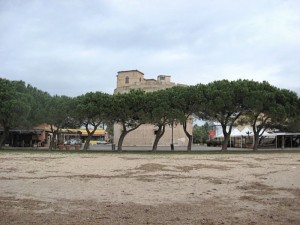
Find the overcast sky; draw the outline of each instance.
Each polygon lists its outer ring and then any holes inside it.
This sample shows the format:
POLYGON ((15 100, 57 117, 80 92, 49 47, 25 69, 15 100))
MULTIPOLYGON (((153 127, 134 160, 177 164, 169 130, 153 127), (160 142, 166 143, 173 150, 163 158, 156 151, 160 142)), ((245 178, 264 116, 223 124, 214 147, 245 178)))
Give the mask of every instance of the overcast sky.
POLYGON ((235 80, 240 78, 261 81, 265 80, 278 87, 290 89, 300 94, 300 0, 294 0, 101 0, 0 0, 0 77, 12 80, 21 80, 51 94, 77 96, 90 91, 99 91, 112 93, 116 85, 116 76, 118 71, 137 69, 144 73, 146 79, 155 78, 159 75, 171 75, 172 82, 188 84, 206 83, 222 79, 235 80))

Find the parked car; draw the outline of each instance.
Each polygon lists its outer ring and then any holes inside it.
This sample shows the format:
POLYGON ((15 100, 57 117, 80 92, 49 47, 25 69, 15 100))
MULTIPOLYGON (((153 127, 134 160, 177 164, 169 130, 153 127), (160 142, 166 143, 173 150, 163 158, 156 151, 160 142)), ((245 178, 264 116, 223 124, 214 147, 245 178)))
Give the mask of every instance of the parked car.
POLYGON ((97 141, 97 144, 107 144, 107 142, 105 141, 97 141))
POLYGON ((76 145, 80 144, 78 145, 82 145, 82 141, 79 139, 71 139, 66 141, 65 140, 64 144, 76 145))

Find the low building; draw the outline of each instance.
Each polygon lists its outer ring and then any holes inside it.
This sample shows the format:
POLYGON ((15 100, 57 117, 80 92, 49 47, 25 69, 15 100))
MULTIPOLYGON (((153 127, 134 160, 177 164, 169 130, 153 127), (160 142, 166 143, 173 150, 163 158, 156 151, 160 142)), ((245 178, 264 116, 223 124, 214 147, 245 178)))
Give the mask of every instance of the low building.
MULTIPOLYGON (((261 134, 259 142, 259 148, 270 148, 274 149, 281 148, 279 149, 290 148, 298 148, 300 145, 300 133, 295 133, 271 131, 269 130, 261 134)), ((237 127, 233 127, 230 137, 229 143, 229 147, 242 148, 253 148, 254 140, 254 135, 253 130, 251 126, 239 126, 237 127)), ((212 139, 222 142, 224 139, 224 137, 221 126, 217 125, 215 127, 215 137, 212 139)))
MULTIPOLYGON (((83 144, 86 140, 88 136, 88 131, 87 133, 86 129, 80 128, 82 129, 62 129, 61 132, 62 138, 64 143, 71 140, 81 140, 81 141, 83 144)), ((100 142, 106 142, 108 141, 108 137, 107 132, 103 129, 97 129, 94 133, 90 142, 91 145, 94 145, 100 142)), ((92 130, 89 131, 92 132, 92 130)))
MULTIPOLYGON (((46 147, 49 145, 51 137, 51 130, 49 125, 45 124, 40 124, 40 125, 27 129, 22 128, 18 128, 10 129, 7 137, 4 143, 5 146, 16 147, 34 147, 32 146, 41 147, 46 147)), ((3 128, 0 128, 0 134, 1 136, 3 132, 3 128)))

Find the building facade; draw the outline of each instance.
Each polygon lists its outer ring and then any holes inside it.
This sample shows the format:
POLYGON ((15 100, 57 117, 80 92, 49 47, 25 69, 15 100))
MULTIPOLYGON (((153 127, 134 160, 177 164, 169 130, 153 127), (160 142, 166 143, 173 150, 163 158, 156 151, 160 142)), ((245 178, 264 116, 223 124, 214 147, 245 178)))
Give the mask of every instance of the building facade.
MULTIPOLYGON (((48 147, 51 139, 51 129, 49 125, 45 124, 40 124, 40 125, 27 129, 22 128, 18 128, 10 129, 8 135, 5 140, 3 144, 8 147, 8 146, 13 147, 48 147)), ((0 129, 0 135, 3 135, 4 130, 1 126, 0 129)))
MULTIPOLYGON (((156 79, 145 79, 143 73, 137 70, 131 70, 127 71, 122 71, 118 72, 117 79, 117 87, 114 91, 115 94, 120 93, 126 93, 133 89, 141 89, 147 92, 151 92, 164 89, 170 88, 179 84, 171 83, 171 76, 167 75, 158 75, 156 79)), ((149 124, 145 124, 140 126, 139 128, 129 133, 125 138, 123 144, 125 146, 152 146, 154 142, 155 137, 155 133, 158 128, 153 125, 149 124)), ((175 124, 172 126, 166 126, 165 135, 160 139, 159 146, 169 146, 173 139, 173 144, 179 146, 184 146, 188 144, 188 139, 185 133, 181 124, 175 124)), ((122 128, 119 124, 114 124, 114 142, 116 145, 118 141, 121 134, 122 128)), ((193 123, 192 118, 188 123, 188 132, 192 134, 192 129, 193 123)))

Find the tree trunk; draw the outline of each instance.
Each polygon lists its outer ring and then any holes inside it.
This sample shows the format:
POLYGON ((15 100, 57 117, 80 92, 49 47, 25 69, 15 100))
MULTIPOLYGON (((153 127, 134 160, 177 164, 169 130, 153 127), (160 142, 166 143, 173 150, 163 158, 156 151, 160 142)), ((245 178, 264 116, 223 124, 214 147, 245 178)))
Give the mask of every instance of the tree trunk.
POLYGON ((234 114, 228 113, 225 120, 226 121, 219 120, 220 124, 221 123, 223 135, 224 137, 224 142, 223 142, 221 151, 227 151, 228 144, 229 142, 232 129, 233 126, 235 122, 240 116, 242 114, 241 112, 233 118, 233 120, 229 118, 234 114), (228 133, 227 130, 227 126, 229 126, 228 133))
POLYGON ((255 132, 254 136, 253 151, 254 151, 258 150, 259 142, 259 134, 258 133, 256 134, 255 132))
POLYGON ((94 133, 90 132, 87 137, 84 144, 83 150, 86 151, 88 150, 90 143, 91 137, 92 139, 93 134, 94 133))
POLYGON ((86 130, 88 134, 88 136, 85 142, 83 150, 86 151, 88 150, 90 143, 91 140, 93 135, 97 129, 100 124, 100 123, 97 124, 92 127, 94 127, 91 133, 88 128, 88 122, 85 126, 86 130))
POLYGON ((55 145, 56 135, 57 135, 56 131, 52 132, 52 135, 53 133, 50 143, 49 149, 51 150, 55 149, 55 145))
POLYGON ((228 144, 230 136, 230 134, 226 133, 228 134, 224 135, 224 142, 222 143, 222 147, 221 151, 227 151, 228 144))
POLYGON ((193 136, 187 131, 187 122, 185 122, 187 121, 183 122, 183 128, 185 133, 188 138, 188 142, 187 151, 191 152, 189 151, 191 151, 193 136))
POLYGON ((9 134, 9 127, 5 126, 4 125, 4 130, 3 134, 0 138, 0 149, 2 149, 2 147, 6 139, 6 138, 9 134))
POLYGON ((125 130, 123 130, 118 141, 118 145, 117 149, 118 151, 122 151, 122 146, 124 139, 128 132, 125 130))
POLYGON ((58 128, 55 130, 51 129, 53 134, 50 144, 50 150, 55 149, 57 148, 57 144, 59 144, 58 141, 59 141, 58 138, 58 134, 59 128, 58 128))
POLYGON ((188 139, 188 144, 187 151, 191 151, 192 149, 192 143, 193 139, 192 135, 189 135, 188 137, 189 141, 188 139))
POLYGON ((165 125, 160 125, 157 131, 155 138, 154 143, 152 147, 152 151, 156 151, 157 149, 157 148, 159 141, 165 132, 165 125))
POLYGON ((135 127, 128 130, 127 130, 125 125, 123 123, 123 128, 122 132, 118 141, 118 146, 117 150, 120 151, 122 151, 122 147, 125 136, 132 131, 136 130, 138 127, 142 125, 143 124, 140 124, 135 127))
POLYGON ((254 138, 253 151, 259 150, 258 149, 260 136, 261 137, 265 131, 264 125, 269 118, 270 117, 265 117, 262 122, 261 122, 259 126, 256 125, 259 115, 258 113, 257 115, 255 115, 252 125, 253 132, 254 134, 254 138))
POLYGON ((232 124, 229 128, 229 130, 227 133, 226 128, 226 124, 223 124, 221 123, 223 134, 224 138, 224 142, 223 140, 221 151, 227 151, 228 144, 230 137, 232 126, 232 124))

